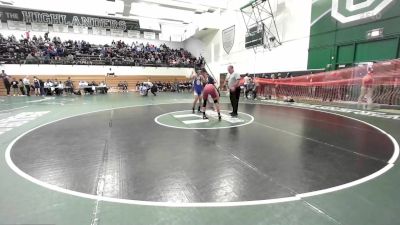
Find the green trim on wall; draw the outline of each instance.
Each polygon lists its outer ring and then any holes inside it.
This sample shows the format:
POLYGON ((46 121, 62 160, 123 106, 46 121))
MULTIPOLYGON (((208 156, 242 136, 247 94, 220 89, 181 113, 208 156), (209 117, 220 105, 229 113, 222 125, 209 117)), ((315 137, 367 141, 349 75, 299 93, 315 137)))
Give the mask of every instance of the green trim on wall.
POLYGON ((330 60, 333 55, 332 50, 332 48, 314 48, 309 50, 309 57, 313 57, 311 58, 309 58, 308 64, 308 68, 315 69, 328 69, 326 68, 328 64, 331 64, 331 60, 330 60))
POLYGON ((355 46, 354 44, 350 44, 350 45, 337 46, 337 58, 336 62, 340 64, 344 64, 353 63, 354 61, 355 50, 355 46))
POLYGON ((365 41, 349 44, 336 46, 336 60, 328 62, 337 65, 331 69, 338 68, 339 65, 354 65, 354 63, 369 61, 379 61, 391 59, 395 58, 399 58, 400 39, 400 35, 398 36, 389 38, 373 40, 365 41))
POLYGON ((311 18, 312 22, 316 22, 317 19, 321 17, 321 15, 325 14, 325 13, 331 9, 332 5, 329 1, 320 0, 316 0, 318 1, 313 2, 312 7, 313 10, 312 11, 311 18))
POLYGON ((392 38, 394 39, 389 39, 373 41, 370 42, 360 43, 357 44, 356 51, 355 62, 378 61, 393 59, 397 57, 398 42, 397 38, 392 38))
POLYGON ((397 58, 400 58, 400 35, 398 38, 398 49, 397 58))
MULTIPOLYGON (((400 1, 397 1, 381 13, 378 17, 374 18, 365 19, 356 23, 346 24, 342 24, 332 18, 330 12, 322 17, 323 13, 322 6, 332 5, 332 0, 319 0, 317 4, 313 4, 312 13, 312 19, 321 17, 310 29, 310 37, 308 69, 318 69, 322 68, 331 69, 336 69, 337 65, 352 64, 364 60, 382 60, 400 57, 400 1), (379 28, 383 28, 384 32, 384 37, 377 40, 367 40, 367 32, 379 28)), ((340 1, 342 5, 347 1, 340 1)), ((378 4, 375 1, 373 5, 378 4)))

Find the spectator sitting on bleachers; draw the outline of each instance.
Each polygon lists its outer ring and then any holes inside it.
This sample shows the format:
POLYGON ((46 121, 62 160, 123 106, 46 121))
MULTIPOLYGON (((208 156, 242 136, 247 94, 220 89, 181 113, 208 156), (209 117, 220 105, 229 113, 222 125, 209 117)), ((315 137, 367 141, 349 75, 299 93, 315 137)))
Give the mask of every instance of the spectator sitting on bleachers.
POLYGON ((128 92, 128 83, 129 82, 125 81, 123 83, 123 88, 124 92, 128 92))
POLYGON ((107 94, 108 93, 108 89, 109 89, 106 84, 105 82, 101 82, 98 87, 99 87, 100 93, 103 94, 107 94))
POLYGON ((151 65, 164 66, 181 66, 185 67, 200 66, 204 65, 204 60, 201 58, 197 59, 184 49, 172 49, 163 44, 158 47, 151 44, 135 43, 130 46, 122 41, 113 41, 111 45, 93 45, 85 41, 74 41, 70 40, 62 42, 59 37, 53 37, 52 42, 48 36, 46 32, 44 41, 41 36, 30 39, 23 38, 18 42, 14 35, 7 38, 0 36, 0 57, 8 63, 13 63, 17 64, 24 63, 42 63, 47 64, 51 63, 66 64, 81 64, 85 65, 100 64, 136 66, 147 66, 151 65))
POLYGON ((19 92, 18 90, 18 86, 19 82, 15 79, 17 78, 13 78, 11 82, 11 86, 13 90, 13 96, 15 96, 19 95, 18 92, 19 92))
POLYGON ((56 91, 56 95, 63 95, 64 91, 64 84, 61 80, 58 84, 56 91))
POLYGON ((44 84, 44 91, 45 95, 52 95, 52 93, 53 83, 48 79, 44 84))
POLYGON ((120 81, 117 86, 119 91, 120 92, 124 92, 124 85, 122 81, 120 81))
POLYGON ((79 87, 82 88, 87 87, 88 86, 88 82, 84 81, 79 81, 79 87))
POLYGON ((139 91, 140 85, 139 81, 137 81, 136 86, 136 91, 139 91))
POLYGON ((18 84, 18 85, 20 89, 21 95, 25 95, 26 94, 25 87, 24 82, 23 84, 23 79, 19 79, 18 84))

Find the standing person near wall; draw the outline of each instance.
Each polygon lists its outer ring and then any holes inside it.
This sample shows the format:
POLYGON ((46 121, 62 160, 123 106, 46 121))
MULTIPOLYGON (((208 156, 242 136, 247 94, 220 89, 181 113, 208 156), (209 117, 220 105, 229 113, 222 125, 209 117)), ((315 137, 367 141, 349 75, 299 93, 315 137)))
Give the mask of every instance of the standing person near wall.
POLYGON ((40 96, 40 84, 39 80, 35 77, 34 78, 34 86, 35 96, 40 96))
POLYGON ((44 34, 44 38, 46 42, 49 41, 50 41, 49 34, 49 32, 47 32, 44 34))
POLYGON ((249 81, 248 86, 247 84, 245 95, 246 99, 250 99, 248 97, 248 95, 251 91, 252 96, 251 94, 251 99, 254 100, 255 100, 257 91, 256 90, 256 85, 253 79, 250 78, 249 81))
POLYGON ((23 79, 23 83, 25 87, 26 95, 29 96, 30 96, 30 88, 31 90, 29 76, 27 76, 23 79))
POLYGON ((40 94, 41 96, 45 96, 44 87, 44 81, 41 79, 39 79, 40 89, 40 94))
POLYGON ((13 96, 15 96, 19 95, 19 90, 18 92, 19 86, 19 82, 15 79, 17 78, 13 78, 12 82, 11 80, 11 85, 13 89, 13 96))
POLYGON ((149 90, 153 95, 154 96, 156 96, 157 88, 157 86, 153 84, 149 79, 147 82, 143 82, 143 86, 147 87, 146 88, 145 90, 146 92, 145 96, 147 96, 149 90))
POLYGON ((68 77, 67 82, 66 80, 65 85, 66 93, 68 94, 72 94, 73 92, 73 84, 71 78, 72 77, 68 77))
POLYGON ((233 117, 237 117, 238 115, 238 107, 240 96, 240 74, 234 72, 234 68, 231 64, 229 67, 228 65, 228 77, 226 82, 227 82, 229 90, 230 95, 230 99, 233 110, 231 114, 229 114, 233 117))
POLYGON ((30 40, 30 33, 29 29, 26 33, 25 31, 25 40, 27 44, 30 40))
POLYGON ((139 91, 140 85, 139 81, 137 81, 136 86, 136 91, 139 91))
POLYGON ((148 82, 149 84, 151 93, 155 96, 156 96, 156 91, 157 93, 158 89, 157 85, 152 83, 150 81, 148 82))
POLYGON ((262 92, 261 91, 260 82, 259 84, 259 79, 254 76, 252 80, 253 80, 254 84, 254 92, 253 99, 254 101, 257 97, 258 93, 262 92))
POLYGON ((125 81, 123 83, 123 92, 129 92, 128 89, 128 83, 129 82, 125 81))
MULTIPOLYGON (((244 78, 244 93, 248 93, 248 91, 249 87, 248 87, 250 83, 250 79, 252 78, 250 78, 248 73, 247 72, 244 78)), ((246 99, 248 99, 247 95, 245 94, 246 99)))
POLYGON ((7 92, 7 96, 10 96, 11 84, 8 76, 3 69, 2 72, 0 76, 3 80, 3 82, 7 92))
POLYGON ((361 91, 360 95, 358 99, 358 103, 361 103, 364 98, 366 98, 367 104, 367 108, 370 109, 372 108, 372 104, 373 102, 372 98, 373 94, 373 69, 371 66, 369 69, 368 67, 368 71, 367 75, 362 78, 362 82, 361 91))
POLYGON ((19 79, 18 85, 21 93, 21 95, 25 95, 25 87, 22 79, 19 79))

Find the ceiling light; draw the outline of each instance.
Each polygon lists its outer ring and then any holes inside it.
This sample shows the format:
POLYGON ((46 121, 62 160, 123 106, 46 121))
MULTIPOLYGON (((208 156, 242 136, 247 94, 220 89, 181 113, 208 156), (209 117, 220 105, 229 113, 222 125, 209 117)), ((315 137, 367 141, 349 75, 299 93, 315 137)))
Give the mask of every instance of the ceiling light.
POLYGON ((13 5, 14 3, 14 1, 10 0, 1 0, 0 3, 2 4, 9 5, 13 5))

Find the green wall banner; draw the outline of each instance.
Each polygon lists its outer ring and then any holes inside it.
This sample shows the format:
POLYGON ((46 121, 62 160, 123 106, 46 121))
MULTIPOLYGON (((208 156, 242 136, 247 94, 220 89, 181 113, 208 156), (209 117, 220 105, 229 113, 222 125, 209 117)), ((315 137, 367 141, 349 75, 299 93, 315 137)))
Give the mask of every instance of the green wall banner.
POLYGON ((379 14, 391 4, 397 0, 365 0, 355 4, 354 0, 332 0, 332 17, 342 23, 347 23, 362 20, 373 17, 379 16, 379 14))
POLYGON ((396 0, 314 0, 312 4, 312 18, 310 30, 310 39, 308 65, 308 69, 323 69, 332 70, 354 65, 359 62, 387 60, 400 57, 400 1, 396 0), (380 34, 375 36, 371 35, 375 30, 380 34))

